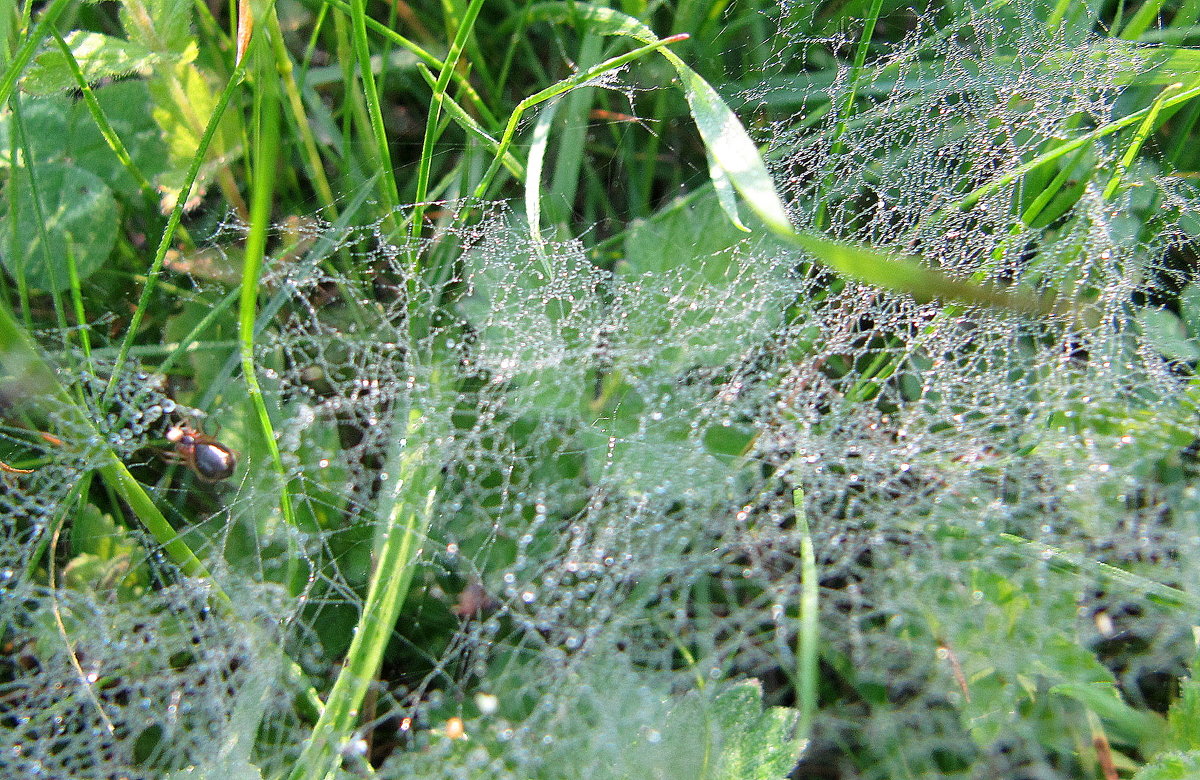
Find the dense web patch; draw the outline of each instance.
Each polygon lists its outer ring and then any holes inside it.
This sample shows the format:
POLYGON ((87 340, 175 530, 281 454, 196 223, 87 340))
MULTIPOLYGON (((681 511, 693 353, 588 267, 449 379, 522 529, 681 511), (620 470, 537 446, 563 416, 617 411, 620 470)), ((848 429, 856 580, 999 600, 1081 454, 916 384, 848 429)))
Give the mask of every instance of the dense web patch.
MULTIPOLYGON (((291 658, 310 681, 335 675, 369 577, 390 454, 412 409, 430 420, 422 443, 441 477, 420 570, 346 772, 385 755, 378 777, 691 777, 728 758, 739 729, 725 719, 734 680, 759 680, 764 704, 793 706, 803 539, 792 490, 800 487, 819 567, 823 700, 804 767, 842 777, 946 776, 982 766, 987 777, 1080 777, 1076 746, 1039 726, 1049 713, 1085 724, 1088 696, 1103 695, 1162 710, 1172 677, 1186 673, 1197 609, 1196 396, 1186 373, 1138 325, 1142 307, 1191 280, 1177 259, 1189 236, 1180 218, 1200 205, 1190 183, 1151 178, 1159 198, 1089 183, 1058 213, 1016 220, 1022 190, 1002 187, 965 211, 951 205, 1068 133, 1061 118, 1106 122, 1137 60, 1089 41, 1026 38, 1016 51, 981 14, 947 37, 919 24, 856 87, 878 98, 869 111, 843 116, 846 81, 781 95, 770 83, 747 90, 750 103, 828 99, 838 108, 809 128, 799 115, 768 130, 768 157, 798 225, 920 256, 957 277, 1030 287, 1091 302, 1088 320, 1045 319, 902 297, 836 278, 801 254, 726 226, 714 199, 704 194, 632 229, 614 264, 597 260, 580 241, 539 242, 507 204, 451 203, 435 236, 416 245, 387 240, 384 225, 351 229, 312 220, 269 268, 257 361, 279 415, 278 440, 299 520, 292 528, 278 515, 280 481, 245 421, 224 435, 243 455, 240 475, 195 504, 187 487, 160 487, 152 493, 234 603, 230 611, 212 608, 212 582, 182 575, 150 537, 97 518, 129 552, 121 570, 93 571, 73 560, 54 590, 33 583, 79 478, 99 462, 87 447, 40 446, 48 461, 31 475, 5 475, 1 497, 5 642, 0 749, 27 776, 126 777, 283 771, 306 735, 291 658), (462 717, 468 741, 448 739, 448 719, 462 717), (423 272, 429 258, 450 258, 443 276, 423 272)), ((154 378, 129 373, 101 430, 120 457, 157 475, 153 441, 178 413, 154 378)), ((1099 138, 1085 153, 1110 169, 1124 150, 1099 138)), ((814 40, 800 31, 781 40, 778 68, 814 40)), ((90 398, 102 392, 110 367, 80 379, 90 398)))

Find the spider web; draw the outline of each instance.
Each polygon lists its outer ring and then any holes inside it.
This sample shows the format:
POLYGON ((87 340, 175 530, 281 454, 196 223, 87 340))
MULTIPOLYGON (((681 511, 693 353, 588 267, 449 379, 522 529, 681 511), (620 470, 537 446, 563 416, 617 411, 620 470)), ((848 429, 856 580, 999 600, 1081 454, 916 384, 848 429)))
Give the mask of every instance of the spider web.
MULTIPOLYGON (((281 482, 246 413, 227 410, 220 440, 242 453, 238 476, 205 492, 178 469, 166 478, 154 444, 180 415, 165 384, 125 366, 62 375, 94 398, 114 371, 121 379, 110 410, 96 409, 106 441, 130 465, 213 576, 186 576, 136 523, 94 512, 84 528, 64 527, 81 481, 104 457, 59 419, 63 447, 11 430, 6 444, 40 452, 45 464, 2 483, 3 760, 19 777, 278 777, 288 772, 310 730, 289 658, 318 689, 339 670, 370 576, 387 452, 402 433, 396 410, 418 409, 431 421, 427 455, 440 471, 435 511, 409 598, 342 772, 390 777, 736 777, 752 733, 790 734, 794 708, 804 539, 792 491, 801 487, 820 578, 820 707, 798 776, 875 777, 919 776, 1076 777, 1089 770, 1064 722, 1089 735, 1088 707, 1104 701, 1155 709, 1193 656, 1198 550, 1194 472, 1195 393, 1189 365, 1168 356, 1141 324, 1145 308, 1189 283, 1187 214, 1199 204, 1189 181, 1158 174, 1112 198, 1091 181, 1052 219, 1017 221, 1023 190, 1003 187, 964 211, 946 205, 1040 153, 1048 141, 1109 121, 1141 59, 1086 36, 1035 34, 1020 3, 941 25, 920 16, 855 86, 871 108, 842 116, 850 75, 826 84, 774 83, 818 46, 852 43, 819 36, 810 19, 787 17, 762 84, 742 86, 747 107, 795 108, 764 131, 768 159, 797 225, 919 256, 957 278, 1031 286, 1090 301, 1098 314, 1089 325, 912 299, 834 277, 801 253, 731 228, 705 191, 630 229, 614 262, 593 255, 581 240, 534 241, 522 214, 507 204, 447 202, 434 237, 415 244, 388 239, 384 224, 353 228, 314 219, 299 226, 301 242, 270 264, 256 358, 275 416, 286 479, 281 482), (278 510, 283 481, 295 498, 297 522, 289 526, 278 510), (214 583, 230 596, 232 610, 213 609, 214 583), (441 258, 448 271, 437 277, 414 264, 441 258), (809 104, 836 107, 814 121, 809 104)), ((792 745, 758 745, 764 776, 784 776, 795 764, 792 745)), ((1115 169, 1124 147, 1109 136, 1086 149, 1097 170, 1115 169)), ((1138 751, 1140 736, 1108 725, 1116 749, 1138 751)))

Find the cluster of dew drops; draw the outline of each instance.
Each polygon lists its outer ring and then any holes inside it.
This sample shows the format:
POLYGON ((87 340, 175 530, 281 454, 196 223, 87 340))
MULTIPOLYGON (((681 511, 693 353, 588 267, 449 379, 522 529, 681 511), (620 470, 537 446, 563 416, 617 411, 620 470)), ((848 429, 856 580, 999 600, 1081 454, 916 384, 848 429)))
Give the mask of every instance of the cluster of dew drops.
POLYGON ((149 437, 159 431, 164 421, 183 408, 165 394, 165 376, 138 369, 120 372, 111 392, 111 401, 106 405, 107 411, 95 407, 103 400, 110 381, 98 373, 80 370, 74 377, 82 388, 105 444, 124 456, 145 446, 149 437))

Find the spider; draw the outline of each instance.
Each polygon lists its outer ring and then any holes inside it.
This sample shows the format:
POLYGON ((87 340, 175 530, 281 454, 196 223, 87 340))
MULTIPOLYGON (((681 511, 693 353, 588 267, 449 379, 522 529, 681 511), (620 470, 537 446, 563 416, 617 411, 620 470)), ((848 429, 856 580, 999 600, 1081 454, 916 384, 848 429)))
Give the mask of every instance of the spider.
POLYGON ((233 474, 236 466, 236 456, 233 451, 213 438, 204 434, 186 423, 180 423, 167 430, 165 438, 175 445, 174 457, 191 468, 202 481, 212 483, 228 478, 233 474))

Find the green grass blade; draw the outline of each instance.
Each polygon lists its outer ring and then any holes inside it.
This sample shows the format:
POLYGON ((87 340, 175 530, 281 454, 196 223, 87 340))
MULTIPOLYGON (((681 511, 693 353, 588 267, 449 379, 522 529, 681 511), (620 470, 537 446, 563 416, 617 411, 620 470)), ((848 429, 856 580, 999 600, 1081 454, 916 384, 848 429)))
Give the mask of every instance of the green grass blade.
MULTIPOLYGON (((829 154, 830 159, 835 161, 845 150, 843 136, 845 132, 847 119, 853 113, 861 80, 867 52, 881 10, 882 0, 874 0, 863 22, 863 26, 848 79, 849 87, 835 127, 832 136, 832 142, 829 154)), ((822 184, 817 214, 814 223, 818 230, 825 230, 827 226, 828 201, 827 191, 832 182, 833 173, 830 173, 822 184)))
POLYGON ((381 192, 385 214, 385 224, 390 226, 399 201, 399 197, 383 117, 383 113, 373 71, 369 46, 366 35, 366 17, 365 0, 350 0, 351 37, 357 62, 370 123, 370 129, 375 151, 376 161, 381 169, 381 192))
POLYGON ((412 581, 422 542, 426 538, 440 479, 440 467, 432 447, 437 438, 433 423, 421 412, 404 408, 396 413, 393 442, 382 470, 390 476, 378 499, 376 559, 367 594, 344 664, 327 698, 325 708, 290 776, 291 780, 319 780, 336 774, 345 748, 352 742, 362 702, 379 670, 380 663, 412 581))
POLYGON ((291 125, 299 134, 307 175, 314 187, 322 207, 332 220, 336 220, 338 214, 332 189, 325 174, 325 170, 299 88, 296 82, 294 64, 285 44, 276 9, 272 7, 269 14, 270 38, 276 69, 280 75, 292 121, 291 125))
POLYGON ((239 66, 230 77, 221 93, 196 150, 173 210, 161 237, 156 254, 146 274, 146 280, 137 304, 130 319, 130 323, 121 342, 115 364, 117 369, 110 378, 104 394, 104 404, 110 399, 119 378, 118 374, 124 364, 147 310, 175 232, 179 224, 193 185, 230 100, 244 73, 244 66, 239 66))
MULTIPOLYGON (((250 210, 250 228, 246 240, 239 306, 239 336, 242 370, 264 442, 270 454, 273 466, 280 479, 280 507, 285 522, 291 527, 296 524, 289 481, 257 374, 255 363, 255 326, 258 309, 258 286, 263 264, 275 190, 275 176, 279 158, 280 122, 280 97, 273 77, 273 64, 268 58, 261 34, 257 52, 251 53, 261 64, 254 94, 256 116, 250 210)), ((287 584, 297 593, 303 585, 298 576, 300 559, 290 535, 287 584)))
POLYGON ((549 144, 550 130, 561 102, 555 101, 550 103, 538 118, 533 131, 528 158, 528 177, 525 183, 525 209, 530 232, 533 239, 534 251, 545 261, 544 244, 540 228, 541 208, 541 180, 544 160, 549 144))
MULTIPOLYGON (((409 226, 409 238, 415 240, 420 236, 423 226, 425 205, 429 192, 434 146, 440 134, 439 125, 441 118, 440 109, 454 71, 482 7, 482 0, 471 0, 458 24, 456 33, 431 95, 430 108, 426 118, 426 126, 418 165, 413 213, 409 226)), ((418 270, 419 257, 414 251, 411 270, 415 274, 418 270)))
POLYGON ((1128 148, 1118 163, 1114 172, 1103 193, 1104 199, 1110 199, 1116 194, 1124 174, 1141 151, 1143 145, 1153 129, 1162 106, 1169 94, 1182 87, 1182 84, 1173 84, 1163 89, 1149 108, 1143 120, 1136 130, 1128 148))
POLYGON ((797 528, 801 535, 801 602, 796 665, 797 706, 800 712, 795 735, 796 755, 798 760, 805 755, 811 738, 812 725, 817 706, 818 649, 819 615, 819 583, 811 534, 807 521, 804 491, 798 487, 793 490, 793 503, 797 528))
MULTIPOLYGON (((386 40, 411 52, 429 68, 441 72, 444 68, 444 63, 410 40, 383 24, 368 17, 365 21, 368 29, 386 40)), ((483 120, 486 125, 498 127, 499 121, 468 80, 463 74, 453 71, 451 77, 459 88, 464 98, 483 120)), ((348 16, 351 14, 351 8, 345 0, 325 0, 325 4, 338 9, 348 16)))

